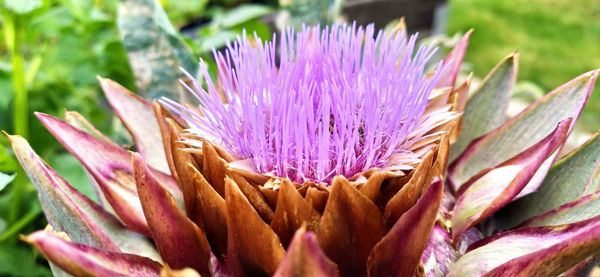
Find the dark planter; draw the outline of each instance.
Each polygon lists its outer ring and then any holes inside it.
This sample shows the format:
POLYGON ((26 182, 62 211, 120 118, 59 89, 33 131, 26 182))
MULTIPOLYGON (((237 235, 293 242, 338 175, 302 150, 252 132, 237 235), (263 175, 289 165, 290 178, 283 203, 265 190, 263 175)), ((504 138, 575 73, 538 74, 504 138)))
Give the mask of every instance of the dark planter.
POLYGON ((393 20, 404 16, 408 28, 410 32, 419 32, 424 35, 435 34, 443 32, 446 19, 446 0, 346 0, 343 13, 349 22, 355 21, 359 24, 364 25, 370 23, 374 23, 377 28, 383 28, 388 23, 393 20))

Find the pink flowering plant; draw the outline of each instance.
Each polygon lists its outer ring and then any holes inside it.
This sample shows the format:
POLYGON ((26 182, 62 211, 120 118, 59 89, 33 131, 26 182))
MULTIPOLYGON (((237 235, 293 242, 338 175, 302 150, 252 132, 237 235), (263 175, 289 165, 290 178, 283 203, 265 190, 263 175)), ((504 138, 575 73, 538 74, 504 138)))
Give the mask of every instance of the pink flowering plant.
POLYGON ((165 98, 153 103, 136 95, 111 80, 99 78, 109 104, 131 134, 136 149, 124 149, 103 135, 79 115, 71 111, 65 120, 38 113, 39 120, 87 169, 100 199, 97 203, 84 196, 39 158, 23 138, 9 135, 14 151, 36 188, 49 225, 47 229, 23 237, 49 260, 56 275, 65 272, 78 276, 364 276, 552 276, 562 274, 581 274, 590 268, 600 247, 600 138, 596 133, 586 143, 569 151, 562 149, 594 87, 598 71, 588 72, 562 85, 511 118, 507 118, 506 111, 517 74, 518 53, 509 54, 485 78, 478 88, 470 89, 471 79, 457 80, 470 34, 466 34, 443 60, 430 66, 436 49, 417 45, 417 35, 409 36, 401 29, 385 32, 370 26, 343 25, 285 30, 271 41, 244 36, 214 54, 217 75, 211 76, 205 63, 200 61, 198 79, 186 72, 180 83, 191 97, 190 103, 165 98))

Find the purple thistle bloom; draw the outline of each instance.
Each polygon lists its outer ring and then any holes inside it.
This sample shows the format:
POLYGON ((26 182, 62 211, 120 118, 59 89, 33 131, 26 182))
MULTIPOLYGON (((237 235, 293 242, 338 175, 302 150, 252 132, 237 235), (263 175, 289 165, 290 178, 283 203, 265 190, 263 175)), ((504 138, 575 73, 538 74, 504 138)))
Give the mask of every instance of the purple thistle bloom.
POLYGON ((190 133, 196 134, 228 150, 239 160, 248 159, 257 172, 283 176, 299 182, 307 180, 327 183, 335 175, 351 176, 370 169, 389 166, 392 155, 407 152, 408 135, 415 129, 428 103, 428 98, 438 78, 438 74, 426 76, 425 65, 435 51, 428 47, 416 47, 416 34, 408 38, 401 34, 390 34, 380 30, 376 35, 372 24, 364 28, 353 25, 327 27, 322 31, 318 27, 304 27, 299 33, 289 29, 282 33, 278 52, 276 41, 264 42, 257 37, 251 42, 244 37, 229 45, 224 53, 214 53, 218 68, 218 85, 212 82, 204 62, 199 62, 204 85, 195 80, 191 87, 183 84, 200 102, 198 109, 186 107, 167 99, 162 100, 164 105, 187 121, 190 133))

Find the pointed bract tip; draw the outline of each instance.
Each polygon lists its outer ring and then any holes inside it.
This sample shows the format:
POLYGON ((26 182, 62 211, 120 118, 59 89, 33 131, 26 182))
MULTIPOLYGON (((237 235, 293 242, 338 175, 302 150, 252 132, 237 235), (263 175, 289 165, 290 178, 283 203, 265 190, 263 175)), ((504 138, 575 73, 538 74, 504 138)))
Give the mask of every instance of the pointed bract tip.
POLYGON ((97 79, 102 89, 106 94, 107 90, 107 86, 109 86, 116 82, 110 79, 98 76, 97 75, 97 79))
POLYGON ((472 34, 473 34, 474 30, 474 28, 470 28, 463 36, 463 39, 469 39, 472 34))
POLYGON ((31 236, 29 235, 20 234, 19 236, 19 240, 20 240, 29 244, 33 244, 33 239, 29 237, 31 236))
POLYGON ((145 161, 143 157, 138 152, 130 151, 129 151, 132 155, 131 154, 131 159, 133 163, 133 164, 137 164, 140 165, 145 164, 145 161))
POLYGON ((588 73, 590 74, 591 78, 596 79, 600 73, 600 68, 593 70, 588 73))
POLYGON ((49 118, 54 117, 50 115, 45 113, 39 112, 34 112, 34 115, 39 119, 37 120, 43 121, 47 120, 49 118))
POLYGON ((11 143, 12 141, 12 137, 16 135, 11 135, 7 132, 3 130, 1 130, 2 134, 6 137, 7 137, 7 138, 11 143))
POLYGON ((398 23, 393 27, 393 30, 397 32, 398 31, 406 30, 407 25, 406 27, 405 17, 403 16, 402 16, 398 19, 398 23))
POLYGON ((332 183, 343 182, 348 182, 348 180, 342 175, 335 175, 331 183, 334 184, 332 183))
POLYGON ((589 85, 593 86, 597 78, 600 73, 600 68, 598 69, 591 70, 580 75, 576 77, 572 80, 569 82, 572 82, 576 80, 583 82, 587 82, 592 83, 589 85))
POLYGON ((505 59, 512 59, 514 63, 518 63, 520 55, 520 53, 518 49, 517 49, 506 56, 505 59))
POLYGON ((574 121, 572 117, 569 117, 559 122, 557 127, 556 128, 556 129, 560 129, 567 128, 573 123, 574 123, 574 121))
POLYGON ((465 86, 470 87, 470 86, 472 83, 474 77, 474 73, 472 72, 470 72, 464 80, 465 86))

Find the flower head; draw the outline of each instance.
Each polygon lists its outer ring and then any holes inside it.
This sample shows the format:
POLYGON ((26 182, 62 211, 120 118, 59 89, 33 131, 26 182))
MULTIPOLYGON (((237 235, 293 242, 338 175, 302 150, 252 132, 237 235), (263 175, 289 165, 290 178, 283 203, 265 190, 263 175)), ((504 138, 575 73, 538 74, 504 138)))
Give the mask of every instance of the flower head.
POLYGON ((186 120, 190 127, 189 132, 212 138, 211 142, 222 146, 241 159, 249 159, 257 172, 270 173, 297 181, 312 180, 320 182, 330 181, 335 175, 351 176, 369 169, 389 166, 394 155, 408 151, 408 135, 416 126, 427 105, 427 100, 439 75, 427 76, 424 70, 427 62, 434 52, 431 47, 415 47, 417 36, 406 37, 400 33, 392 34, 380 31, 376 34, 373 25, 364 28, 353 25, 326 27, 322 30, 317 27, 304 27, 299 33, 289 29, 282 33, 278 49, 276 40, 265 42, 256 37, 252 42, 244 37, 229 45, 224 53, 214 53, 218 68, 219 85, 215 85, 211 80, 205 64, 201 62, 201 74, 206 85, 201 87, 200 81, 194 81, 192 86, 186 86, 200 103, 197 111, 165 99, 165 104, 186 120))

